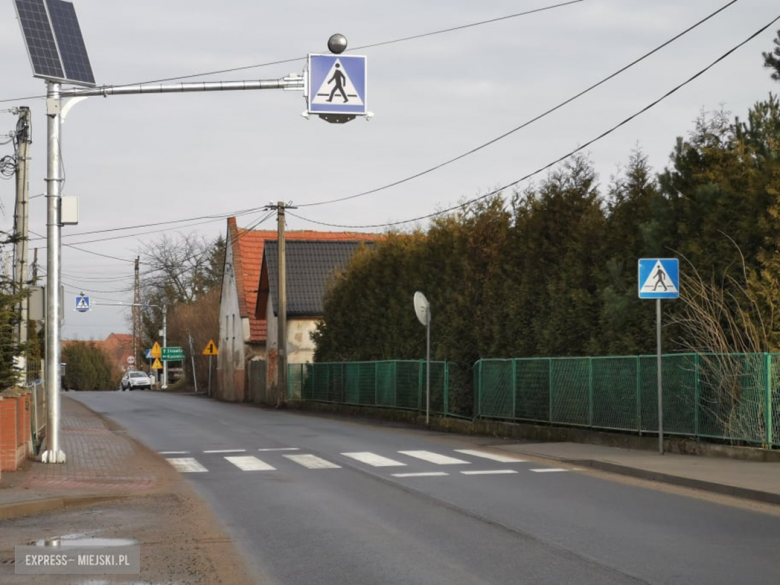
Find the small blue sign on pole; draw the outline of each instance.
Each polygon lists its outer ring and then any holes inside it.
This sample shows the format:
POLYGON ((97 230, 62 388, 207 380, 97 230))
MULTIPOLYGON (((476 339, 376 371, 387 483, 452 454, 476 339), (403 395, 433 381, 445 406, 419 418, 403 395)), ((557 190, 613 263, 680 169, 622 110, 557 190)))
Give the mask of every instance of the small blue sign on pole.
POLYGON ((640 259, 638 263, 638 293, 640 299, 675 299, 679 297, 679 263, 677 259, 654 258, 656 259, 640 259))
POLYGON ((145 350, 145 359, 149 360, 153 360, 152 352, 151 348, 145 350))
POLYGON ((313 114, 344 114, 367 115, 367 56, 335 54, 310 54, 308 60, 308 113, 313 114))
POLYGON ((81 312, 86 312, 90 310, 90 298, 81 294, 79 297, 76 297, 76 311, 81 312))

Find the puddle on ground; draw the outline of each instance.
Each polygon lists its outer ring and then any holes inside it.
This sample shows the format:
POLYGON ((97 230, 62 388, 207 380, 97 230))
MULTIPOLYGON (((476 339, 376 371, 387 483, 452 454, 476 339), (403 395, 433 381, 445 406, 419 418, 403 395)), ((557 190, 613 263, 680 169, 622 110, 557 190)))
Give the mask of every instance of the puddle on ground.
POLYGON ((45 547, 53 547, 66 546, 81 547, 94 546, 98 547, 119 546, 128 546, 137 544, 136 540, 131 539, 92 537, 87 534, 69 534, 61 536, 43 539, 29 543, 31 545, 45 547))

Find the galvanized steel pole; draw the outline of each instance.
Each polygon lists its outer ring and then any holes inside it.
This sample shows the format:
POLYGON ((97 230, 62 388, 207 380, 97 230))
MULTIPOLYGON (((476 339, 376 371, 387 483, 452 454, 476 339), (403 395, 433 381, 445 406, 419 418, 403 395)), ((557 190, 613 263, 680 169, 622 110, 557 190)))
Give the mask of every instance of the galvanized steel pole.
POLYGON ((431 368, 430 351, 430 340, 431 318, 431 313, 430 304, 428 304, 426 315, 427 313, 426 342, 427 355, 426 378, 426 425, 429 425, 430 401, 430 372, 431 368))
POLYGON ((60 94, 64 97, 81 97, 141 94, 175 93, 196 92, 276 89, 291 90, 304 90, 304 77, 292 74, 282 79, 247 81, 219 82, 195 82, 168 84, 141 84, 122 86, 103 87, 86 89, 82 88, 75 88, 64 90, 60 94))
POLYGON ((48 421, 46 433, 46 447, 41 460, 46 463, 64 463, 66 459, 65 453, 60 448, 60 393, 61 344, 60 311, 61 231, 59 212, 60 208, 61 182, 60 135, 61 124, 60 111, 60 83, 49 81, 47 85, 47 147, 48 151, 47 170, 47 265, 46 318, 45 329, 46 333, 45 382, 48 401, 48 421))
MULTIPOLYGON (((167 304, 164 304, 162 308, 163 310, 163 347, 167 347, 167 304)), ((167 389, 168 381, 168 364, 167 360, 163 362, 163 378, 161 386, 163 390, 167 389)))
POLYGON ((661 300, 659 297, 656 301, 657 325, 657 389, 658 411, 659 454, 664 454, 663 423, 663 400, 662 377, 662 321, 661 300))

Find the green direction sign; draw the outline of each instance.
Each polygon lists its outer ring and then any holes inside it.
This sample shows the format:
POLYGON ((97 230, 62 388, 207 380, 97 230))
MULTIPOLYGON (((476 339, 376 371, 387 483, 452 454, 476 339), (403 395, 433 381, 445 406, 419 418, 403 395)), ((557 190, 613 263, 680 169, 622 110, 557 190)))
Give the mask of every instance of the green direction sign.
POLYGON ((185 355, 184 351, 182 347, 163 347, 162 350, 161 361, 182 361, 185 359, 185 355))

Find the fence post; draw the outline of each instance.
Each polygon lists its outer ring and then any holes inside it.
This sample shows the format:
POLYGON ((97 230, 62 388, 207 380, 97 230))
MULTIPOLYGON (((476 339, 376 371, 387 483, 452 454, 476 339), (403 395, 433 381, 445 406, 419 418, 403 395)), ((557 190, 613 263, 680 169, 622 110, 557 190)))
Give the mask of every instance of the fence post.
POLYGON ((695 368, 695 393, 694 400, 695 398, 694 411, 694 433, 697 440, 699 439, 700 429, 700 404, 701 400, 700 393, 700 367, 701 367, 699 354, 697 353, 694 360, 695 368))
POLYGON ((375 385, 374 383, 375 388, 375 392, 374 407, 378 406, 378 378, 379 370, 378 372, 379 362, 374 362, 374 371, 375 369, 374 375, 375 385))
POLYGON ((481 418, 482 396, 483 382, 482 369, 483 361, 481 358, 478 362, 478 368, 477 373, 478 377, 477 390, 477 398, 476 411, 475 415, 481 418))
POLYGON ((423 369, 424 365, 424 360, 418 360, 419 365, 418 372, 418 403, 417 407, 418 411, 418 415, 421 411, 422 397, 422 391, 424 383, 424 373, 423 369))
POLYGON ((594 399, 593 376, 593 358, 589 356, 589 407, 589 414, 588 418, 589 422, 589 427, 593 427, 593 419, 594 399))
POLYGON ((553 421, 553 363, 552 358, 548 358, 549 369, 548 376, 548 403, 549 413, 548 418, 550 423, 554 422, 553 421))
POLYGON ((765 425, 766 429, 766 438, 767 448, 771 449, 773 441, 772 391, 772 374, 771 369, 772 365, 771 354, 765 352, 766 386, 765 425))
POLYGON ((641 382, 642 378, 641 361, 641 355, 636 357, 637 362, 636 373, 636 412, 638 432, 641 437, 642 434, 642 425, 641 382))
POLYGON ((516 358, 511 360, 512 366, 512 381, 511 385, 512 399, 512 419, 514 420, 517 418, 516 413, 516 405, 517 383, 517 362, 516 358))
POLYGON ((443 408, 445 417, 449 414, 449 394, 448 390, 449 384, 449 366, 447 361, 445 359, 444 366, 444 392, 443 390, 444 397, 444 401, 443 408))
POLYGON ((398 361, 393 361, 393 369, 392 367, 393 375, 393 401, 392 405, 395 409, 399 405, 397 404, 398 384, 398 375, 397 373, 398 361))

